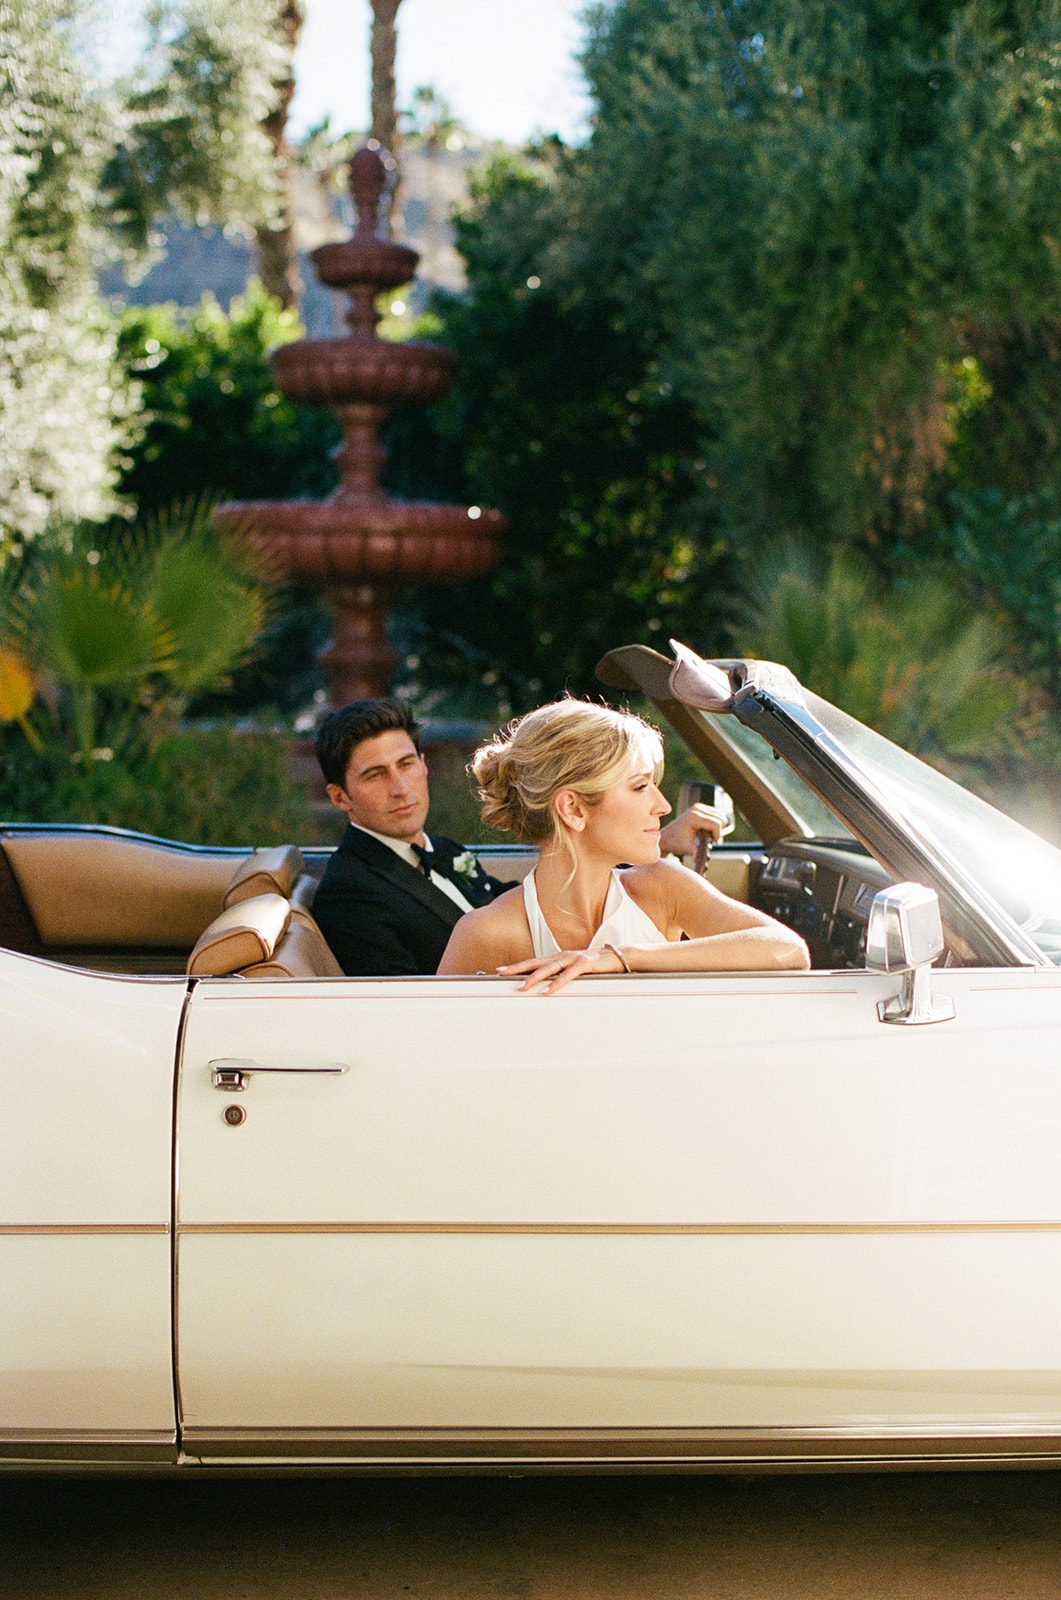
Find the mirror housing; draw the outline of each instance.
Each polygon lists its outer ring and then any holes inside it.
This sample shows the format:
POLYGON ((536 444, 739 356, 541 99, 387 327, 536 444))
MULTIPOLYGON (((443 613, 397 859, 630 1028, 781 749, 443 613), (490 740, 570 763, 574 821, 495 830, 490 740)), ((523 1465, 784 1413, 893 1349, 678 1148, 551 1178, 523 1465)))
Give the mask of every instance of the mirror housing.
POLYGON ((878 892, 872 901, 867 928, 866 964, 868 969, 888 973, 901 973, 932 962, 944 951, 944 943, 938 898, 934 891, 916 883, 902 883, 878 892))
POLYGON ((929 975, 932 964, 945 950, 938 896, 934 891, 918 883, 901 883, 879 892, 871 903, 867 929, 866 968, 873 972, 902 974, 901 992, 890 1000, 878 1002, 878 1016, 882 1022, 900 1024, 923 1024, 948 1020, 956 1014, 950 998, 933 999, 929 975))

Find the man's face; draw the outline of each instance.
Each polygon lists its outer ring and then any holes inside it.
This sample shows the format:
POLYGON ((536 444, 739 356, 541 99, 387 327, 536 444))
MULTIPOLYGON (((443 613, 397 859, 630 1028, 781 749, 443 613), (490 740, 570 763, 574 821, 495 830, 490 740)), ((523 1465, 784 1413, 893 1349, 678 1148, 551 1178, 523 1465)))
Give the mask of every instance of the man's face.
POLYGON ((346 813, 351 822, 377 833, 402 840, 421 842, 429 806, 427 767, 408 733, 403 730, 388 730, 363 740, 352 751, 343 786, 328 783, 327 792, 333 804, 346 813))

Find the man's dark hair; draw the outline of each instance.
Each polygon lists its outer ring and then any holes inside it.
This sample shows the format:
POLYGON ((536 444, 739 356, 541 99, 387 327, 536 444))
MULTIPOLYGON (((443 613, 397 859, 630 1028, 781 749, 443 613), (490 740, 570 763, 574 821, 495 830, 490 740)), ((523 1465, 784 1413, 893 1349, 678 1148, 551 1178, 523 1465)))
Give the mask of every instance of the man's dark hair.
POLYGON ((403 731, 409 735, 419 754, 421 750, 418 726, 408 705, 396 699, 388 697, 358 700, 332 713, 322 722, 315 736, 315 752, 326 783, 343 786, 353 751, 362 741, 388 731, 403 731))

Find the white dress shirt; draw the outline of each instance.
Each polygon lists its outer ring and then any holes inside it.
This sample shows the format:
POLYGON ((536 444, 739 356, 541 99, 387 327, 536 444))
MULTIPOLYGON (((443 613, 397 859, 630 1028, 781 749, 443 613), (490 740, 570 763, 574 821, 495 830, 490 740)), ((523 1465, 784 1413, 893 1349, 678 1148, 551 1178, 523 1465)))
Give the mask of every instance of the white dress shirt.
MULTIPOLYGON (((407 841, 378 833, 355 823, 350 824, 369 835, 390 848, 395 854, 422 873, 422 866, 413 844, 407 841)), ((458 887, 449 879, 432 870, 429 875, 430 881, 445 894, 464 912, 474 909, 458 887)), ((431 844, 429 837, 425 834, 425 848, 430 849, 431 844)))

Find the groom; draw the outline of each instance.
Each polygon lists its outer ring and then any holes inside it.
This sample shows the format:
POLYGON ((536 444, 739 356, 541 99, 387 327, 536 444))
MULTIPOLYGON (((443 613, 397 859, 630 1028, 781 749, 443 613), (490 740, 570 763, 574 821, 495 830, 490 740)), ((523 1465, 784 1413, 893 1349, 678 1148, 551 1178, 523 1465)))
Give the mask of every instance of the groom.
POLYGON ((487 875, 473 855, 451 841, 424 833, 429 804, 427 767, 422 754, 417 726, 407 705, 392 698, 360 700, 328 716, 317 731, 315 746, 329 798, 348 818, 349 826, 327 866, 313 902, 313 914, 343 970, 349 975, 373 976, 435 974, 453 927, 462 914, 485 903, 510 886, 487 875))

